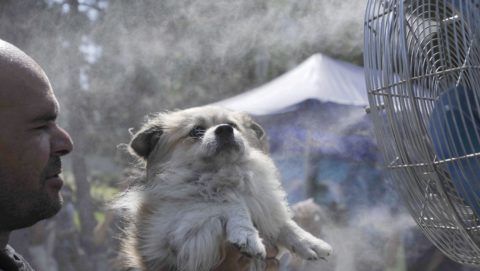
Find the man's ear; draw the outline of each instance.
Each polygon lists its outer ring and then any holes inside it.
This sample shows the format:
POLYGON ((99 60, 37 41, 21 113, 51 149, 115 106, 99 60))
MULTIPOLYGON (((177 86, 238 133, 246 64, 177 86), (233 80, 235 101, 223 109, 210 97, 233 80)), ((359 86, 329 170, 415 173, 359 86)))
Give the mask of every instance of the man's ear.
POLYGON ((129 145, 133 153, 145 159, 147 159, 151 152, 155 147, 163 132, 159 127, 147 127, 142 129, 134 135, 129 145))

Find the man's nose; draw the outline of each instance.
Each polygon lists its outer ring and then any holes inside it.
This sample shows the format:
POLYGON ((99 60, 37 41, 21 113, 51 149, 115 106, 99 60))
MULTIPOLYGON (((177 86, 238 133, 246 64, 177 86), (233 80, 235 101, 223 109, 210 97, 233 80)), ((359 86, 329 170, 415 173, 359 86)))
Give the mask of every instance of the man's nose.
POLYGON ((52 142, 52 153, 55 155, 61 156, 65 155, 69 153, 73 150, 73 143, 72 139, 68 133, 62 128, 57 126, 57 130, 55 135, 53 135, 52 142))

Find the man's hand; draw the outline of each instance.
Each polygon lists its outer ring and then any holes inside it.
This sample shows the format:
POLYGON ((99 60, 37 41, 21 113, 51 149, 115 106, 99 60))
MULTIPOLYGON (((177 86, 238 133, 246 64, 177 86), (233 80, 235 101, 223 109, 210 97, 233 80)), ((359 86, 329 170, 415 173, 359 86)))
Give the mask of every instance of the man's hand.
POLYGON ((278 253, 279 252, 277 247, 271 246, 267 246, 266 268, 265 270, 268 271, 278 271, 279 269, 279 262, 277 258, 276 257, 278 253))
MULTIPOLYGON (((241 253, 235 246, 231 244, 227 244, 225 248, 225 256, 223 260, 213 271, 247 271, 254 260, 250 257, 241 253)), ((265 271, 279 271, 279 261, 275 258, 278 253, 277 247, 267 246, 267 258, 265 259, 266 265, 265 271)))
POLYGON ((231 244, 227 244, 225 250, 225 256, 223 260, 214 270, 215 271, 223 271, 227 270, 238 271, 244 271, 248 270, 252 260, 251 258, 247 256, 242 254, 235 246, 231 244))
MULTIPOLYGON (((250 257, 241 253, 234 245, 228 244, 225 249, 225 257, 223 261, 213 271, 247 271, 254 260, 250 257)), ((267 250, 266 267, 265 271, 277 271, 279 267, 278 260, 275 258, 278 253, 278 249, 274 247, 267 246, 267 250)))

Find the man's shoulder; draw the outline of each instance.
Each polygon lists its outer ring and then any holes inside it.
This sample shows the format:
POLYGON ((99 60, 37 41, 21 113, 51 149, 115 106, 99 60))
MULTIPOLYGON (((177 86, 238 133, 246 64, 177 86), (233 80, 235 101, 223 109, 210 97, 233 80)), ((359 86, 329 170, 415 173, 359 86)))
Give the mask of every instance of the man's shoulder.
POLYGON ((26 260, 10 246, 8 244, 4 250, 0 252, 0 271, 9 271, 13 270, 24 271, 34 271, 34 270, 26 260))

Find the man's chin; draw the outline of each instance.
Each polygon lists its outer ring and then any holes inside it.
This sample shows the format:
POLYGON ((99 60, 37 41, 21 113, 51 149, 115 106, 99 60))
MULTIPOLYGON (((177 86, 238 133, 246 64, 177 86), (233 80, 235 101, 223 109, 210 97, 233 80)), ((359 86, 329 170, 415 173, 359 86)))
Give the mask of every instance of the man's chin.
POLYGON ((28 216, 24 217, 16 217, 12 223, 9 227, 10 231, 16 230, 33 226, 35 224, 43 220, 51 218, 57 214, 62 206, 61 200, 56 202, 51 202, 46 205, 41 206, 41 208, 38 207, 31 210, 28 216))
POLYGON ((56 215, 60 210, 63 204, 63 198, 59 192, 51 193, 54 191, 48 191, 44 197, 38 199, 36 207, 32 211, 35 213, 31 215, 37 220, 35 223, 41 220, 50 218, 56 215))
POLYGON ((63 200, 59 190, 46 187, 42 187, 42 189, 34 191, 22 191, 15 193, 9 193, 4 191, 0 192, 0 198, 7 204, 0 206, 0 217, 6 218, 5 221, 1 221, 6 230, 11 231, 31 226, 42 220, 50 218, 57 214, 60 210, 62 206, 63 200))

